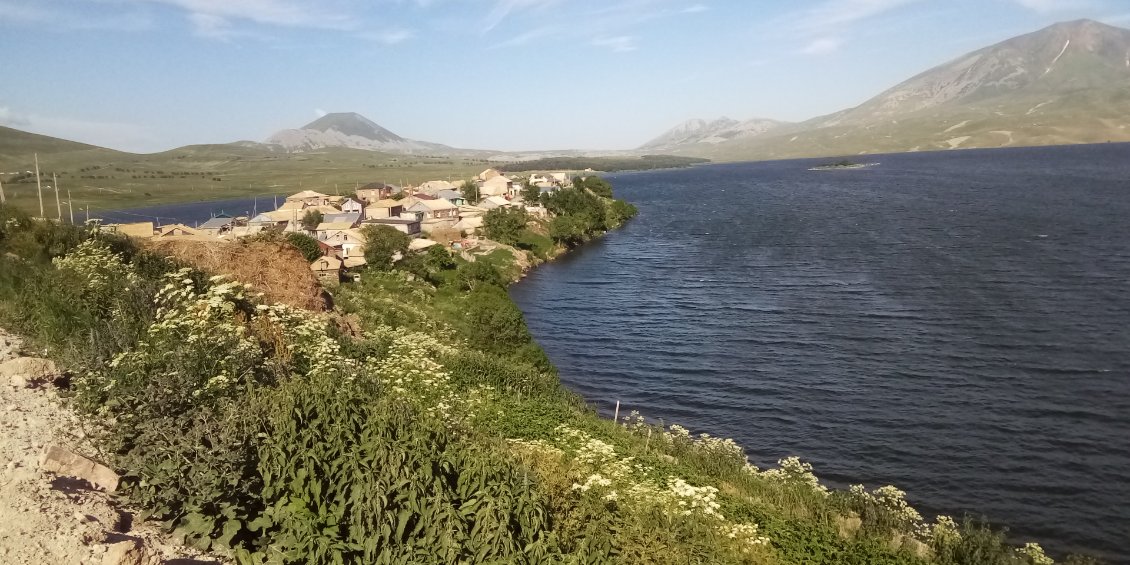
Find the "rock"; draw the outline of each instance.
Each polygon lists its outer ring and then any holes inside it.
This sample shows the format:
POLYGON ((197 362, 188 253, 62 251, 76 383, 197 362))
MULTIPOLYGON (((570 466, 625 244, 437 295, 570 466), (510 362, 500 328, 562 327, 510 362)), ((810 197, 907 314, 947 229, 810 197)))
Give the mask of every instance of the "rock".
POLYGON ((161 558, 139 541, 131 541, 117 542, 110 546, 102 558, 101 565, 160 565, 161 558))
POLYGON ((901 533, 895 533, 890 542, 889 546, 892 551, 897 551, 904 550, 919 558, 925 559, 929 557, 932 552, 929 546, 911 536, 905 535, 901 533))
POLYGON ((835 517, 836 526, 840 537, 846 540, 852 539, 862 526, 862 519, 857 515, 853 513, 845 516, 839 516, 835 517))
POLYGON ((13 386, 22 387, 38 386, 43 383, 55 380, 60 375, 54 362, 48 359, 29 357, 21 357, 0 364, 0 378, 7 379, 13 386))
POLYGON ((39 465, 42 470, 62 475, 75 477, 85 480, 95 487, 111 492, 115 491, 119 482, 119 476, 113 471, 107 467, 59 446, 48 445, 44 449, 40 458, 39 465))

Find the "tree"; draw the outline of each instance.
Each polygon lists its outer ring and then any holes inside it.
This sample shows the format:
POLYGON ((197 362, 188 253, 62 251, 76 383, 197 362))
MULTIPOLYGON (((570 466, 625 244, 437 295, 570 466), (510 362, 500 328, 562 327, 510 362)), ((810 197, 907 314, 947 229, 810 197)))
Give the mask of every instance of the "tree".
POLYGON ((323 222, 324 216, 321 211, 313 210, 309 210, 302 216, 301 223, 304 229, 308 231, 314 231, 317 227, 317 226, 323 222))
POLYGON ((604 198, 613 198, 612 185, 607 181, 597 176, 590 176, 583 179, 579 177, 574 178, 574 188, 587 189, 597 196, 604 198))
POLYGON ((392 266, 393 260, 397 252, 403 256, 407 251, 410 240, 408 235, 390 226, 384 225, 367 225, 361 228, 361 234, 365 240, 365 251, 364 255, 367 263, 370 267, 382 270, 389 270, 392 266))
POLYGON ((308 235, 297 232, 292 232, 285 235, 285 240, 301 252, 308 262, 312 262, 323 256, 323 253, 318 241, 314 238, 308 235))
POLYGON ((524 210, 514 207, 500 207, 489 211, 483 218, 483 228, 487 238, 509 245, 513 245, 517 243, 521 233, 525 229, 528 218, 524 210))
POLYGON ((479 186, 474 182, 469 180, 462 183, 461 190, 462 194, 469 204, 477 204, 481 199, 479 186))
POLYGON ((585 238, 585 231, 581 223, 577 217, 569 215, 559 215, 550 220, 549 231, 549 236, 556 242, 564 245, 568 247, 573 247, 583 242, 585 238))
POLYGON ((475 261, 458 266, 456 273, 456 282, 461 289, 468 290, 473 290, 481 286, 492 286, 503 287, 505 283, 501 274, 498 269, 485 261, 475 261))
POLYGON ((535 204, 539 202, 541 192, 539 187, 528 179, 523 181, 523 187, 521 191, 521 196, 523 201, 529 204, 535 204))

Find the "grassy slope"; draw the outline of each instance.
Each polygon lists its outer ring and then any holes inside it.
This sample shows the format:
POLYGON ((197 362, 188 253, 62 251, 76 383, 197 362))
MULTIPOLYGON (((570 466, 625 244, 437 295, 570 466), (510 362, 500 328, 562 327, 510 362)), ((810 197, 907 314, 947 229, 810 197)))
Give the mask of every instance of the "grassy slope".
MULTIPOLYGON (((427 180, 468 178, 488 166, 482 160, 460 158, 405 156, 349 149, 335 149, 299 154, 278 153, 261 147, 247 147, 237 144, 188 146, 156 154, 133 154, 109 150, 0 127, 0 172, 28 171, 33 169, 33 153, 39 153, 39 164, 46 184, 50 185, 51 174, 57 174, 61 189, 70 192, 77 215, 88 206, 93 210, 128 208, 167 203, 237 198, 265 194, 291 193, 308 188, 332 194, 351 190, 358 184, 380 181, 397 184, 422 182, 427 180)), ((33 176, 14 183, 6 174, 4 188, 10 204, 31 212, 38 212, 36 187, 33 176)), ((53 193, 44 193, 45 204, 50 216, 55 208, 53 193)))

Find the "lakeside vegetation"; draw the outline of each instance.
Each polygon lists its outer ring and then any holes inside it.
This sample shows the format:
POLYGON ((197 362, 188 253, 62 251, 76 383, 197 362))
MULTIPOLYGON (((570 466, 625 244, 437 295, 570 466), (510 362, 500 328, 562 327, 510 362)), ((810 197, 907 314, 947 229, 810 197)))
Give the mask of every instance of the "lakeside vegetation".
MULTIPOLYGON (((784 459, 774 469, 757 469, 735 443, 629 414, 616 423, 602 417, 563 385, 504 289, 519 271, 510 253, 500 248, 470 262, 436 245, 393 264, 392 255, 407 252, 405 239, 385 233, 360 281, 335 290, 335 310, 323 314, 265 302, 240 283, 197 270, 137 246, 135 242, 63 224, 32 220, 20 210, 0 205, 0 325, 27 337, 71 371, 73 404, 94 423, 100 458, 125 473, 123 493, 191 545, 230 552, 239 563, 536 563, 967 564, 1032 565, 1052 563, 1037 546, 1010 547, 1003 533, 978 520, 925 519, 895 487, 830 491, 799 458, 784 459)), ((635 213, 629 204, 612 201, 612 186, 598 179, 540 198, 558 216, 545 222, 509 211, 494 211, 483 222, 491 238, 548 257, 567 246, 620 226, 635 213)))
POLYGON ((639 157, 555 157, 519 162, 501 166, 497 169, 506 172, 522 172, 556 170, 568 170, 577 171, 590 170, 606 172, 632 171, 671 168, 683 168, 699 164, 710 163, 711 159, 665 155, 644 155, 639 157))

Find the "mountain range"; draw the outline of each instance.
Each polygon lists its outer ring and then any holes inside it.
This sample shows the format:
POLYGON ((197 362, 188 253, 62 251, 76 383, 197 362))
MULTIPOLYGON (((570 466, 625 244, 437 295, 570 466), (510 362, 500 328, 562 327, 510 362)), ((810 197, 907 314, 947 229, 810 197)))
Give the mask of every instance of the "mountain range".
POLYGON ((338 147, 407 154, 423 153, 432 154, 452 154, 455 149, 445 145, 403 138, 359 114, 350 112, 343 113, 328 113, 299 129, 288 129, 277 132, 267 139, 264 143, 278 146, 289 152, 301 152, 338 147))
MULTIPOLYGON (((300 128, 278 131, 262 143, 245 141, 224 145, 232 150, 295 154, 332 149, 344 149, 424 156, 451 156, 498 161, 518 161, 566 156, 620 156, 668 154, 723 160, 754 160, 964 148, 1130 141, 1130 31, 1089 20, 1059 23, 964 55, 902 82, 858 106, 793 124, 764 118, 741 121, 728 118, 689 120, 636 148, 622 151, 554 150, 515 152, 463 149, 403 137, 354 112, 329 113, 300 128)), ((0 131, 0 155, 33 152, 35 143, 63 147, 4 127, 0 131)), ((74 143, 69 152, 100 149, 74 143)))
POLYGON ((969 53, 904 81, 858 106, 796 124, 758 120, 739 123, 726 118, 714 121, 694 120, 682 124, 638 148, 642 151, 662 148, 665 152, 723 159, 757 159, 964 148, 1130 141, 1130 31, 1089 20, 1061 23, 969 53), (749 123, 764 124, 761 128, 742 128, 749 123))

